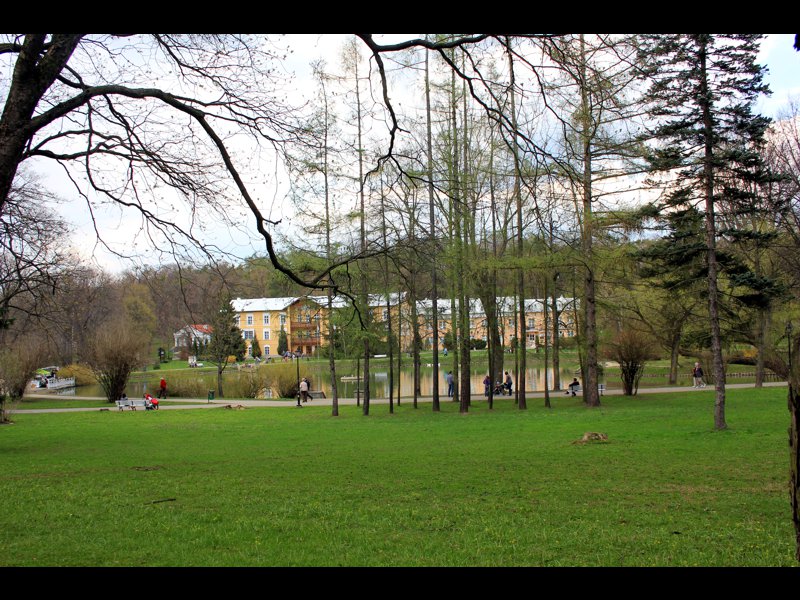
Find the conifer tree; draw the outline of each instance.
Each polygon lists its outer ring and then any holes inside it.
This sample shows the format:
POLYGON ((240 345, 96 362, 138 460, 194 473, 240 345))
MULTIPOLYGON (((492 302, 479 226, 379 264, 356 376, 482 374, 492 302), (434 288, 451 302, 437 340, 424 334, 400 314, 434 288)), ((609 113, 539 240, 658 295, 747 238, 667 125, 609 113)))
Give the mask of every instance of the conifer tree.
POLYGON ((755 62, 761 35, 676 34, 645 36, 641 56, 645 63, 645 73, 652 82, 647 96, 649 111, 657 123, 653 130, 655 148, 650 160, 654 172, 667 172, 673 175, 665 199, 665 207, 703 206, 705 257, 707 273, 709 323, 715 385, 715 429, 725 429, 725 377, 720 328, 717 245, 718 230, 716 212, 721 201, 729 205, 742 196, 732 185, 723 184, 726 174, 736 172, 746 179, 759 161, 757 149, 770 120, 751 112, 758 95, 769 91, 763 81, 764 69, 755 62))
POLYGON ((224 370, 227 366, 229 356, 243 356, 245 349, 245 344, 242 333, 237 324, 239 316, 234 312, 229 296, 223 296, 218 309, 212 316, 210 320, 213 330, 210 343, 207 348, 207 360, 217 364, 217 389, 218 397, 224 397, 222 382, 224 370))

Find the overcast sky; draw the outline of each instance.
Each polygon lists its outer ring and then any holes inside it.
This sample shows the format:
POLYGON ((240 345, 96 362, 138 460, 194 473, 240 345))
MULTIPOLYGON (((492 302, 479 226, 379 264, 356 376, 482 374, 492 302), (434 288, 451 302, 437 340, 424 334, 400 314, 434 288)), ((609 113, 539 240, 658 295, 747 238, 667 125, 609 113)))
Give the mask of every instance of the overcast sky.
MULTIPOLYGON (((800 97, 800 54, 793 49, 794 34, 768 35, 762 46, 758 61, 768 67, 767 81, 773 92, 772 96, 759 101, 758 110, 767 116, 775 118, 791 96, 800 97)), ((298 74, 296 89, 306 96, 313 91, 314 85, 309 78, 308 62, 324 57, 331 68, 337 66, 340 47, 347 36, 341 35, 318 35, 307 34, 287 36, 287 41, 294 50, 286 66, 298 74)), ((102 248, 94 245, 95 236, 85 206, 78 211, 66 207, 63 213, 74 217, 78 212, 81 217, 76 224, 76 239, 81 246, 84 254, 94 252, 97 263, 108 271, 119 272, 132 266, 131 262, 123 261, 110 255, 102 248)), ((121 242, 123 250, 131 250, 131 244, 124 240, 128 228, 117 212, 106 215, 96 215, 102 222, 102 228, 108 238, 121 242)), ((263 252, 263 242, 255 246, 244 246, 241 250, 241 258, 248 256, 255 251, 263 252)), ((282 203, 281 193, 265 192, 273 197, 268 202, 282 203)), ((393 35, 389 41, 399 38, 417 37, 393 35)), ((69 186, 63 181, 59 184, 63 190, 69 186)), ((244 223, 252 228, 252 219, 244 223)), ((243 235, 233 234, 242 242, 243 235)), ((145 250, 140 244, 138 251, 145 250)), ((367 54, 365 47, 363 54, 367 54)))

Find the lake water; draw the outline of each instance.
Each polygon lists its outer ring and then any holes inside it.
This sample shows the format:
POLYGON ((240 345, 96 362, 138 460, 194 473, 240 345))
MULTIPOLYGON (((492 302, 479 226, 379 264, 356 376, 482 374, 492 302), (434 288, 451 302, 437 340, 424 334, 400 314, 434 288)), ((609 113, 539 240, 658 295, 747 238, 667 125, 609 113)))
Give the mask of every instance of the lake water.
MULTIPOLYGON (((301 362, 300 375, 309 377, 313 390, 323 390, 327 397, 331 397, 330 372, 318 370, 320 363, 309 363, 315 368, 309 369, 307 364, 301 362)), ((380 368, 372 368, 370 374, 370 383, 371 397, 384 398, 389 396, 389 369, 382 365, 380 368)), ((544 391, 544 369, 540 367, 526 368, 526 391, 544 391)), ((343 370, 337 373, 339 379, 337 386, 339 398, 354 398, 357 387, 356 380, 341 380, 342 375, 355 375, 355 371, 343 370)), ((155 396, 157 390, 157 383, 151 382, 131 381, 125 391, 130 398, 141 398, 147 390, 155 396)), ((413 397, 413 368, 403 367, 400 374, 400 393, 402 397, 413 397)), ((431 396, 433 391, 433 368, 424 364, 421 368, 420 387, 422 396, 431 396)), ((62 395, 105 396, 99 385, 90 385, 63 391, 62 395)), ((482 394, 484 389, 483 380, 487 371, 474 368, 470 374, 472 394, 482 394)), ((209 390, 216 390, 216 375, 211 373, 198 376, 194 374, 188 375, 203 381, 203 387, 209 390)), ((446 396, 447 390, 445 375, 453 366, 445 364, 440 370, 439 396, 446 396)), ((562 369, 560 373, 561 377, 561 389, 565 388, 575 375, 573 370, 562 369)), ((187 376, 185 372, 173 372, 167 371, 163 373, 169 382, 171 377, 182 377, 187 376)), ((236 370, 224 374, 225 381, 238 376, 236 370)), ((547 368, 548 381, 552 390, 553 372, 552 368, 547 368)), ((397 397, 397 376, 395 372, 394 396, 397 397)), ((153 374, 154 380, 160 378, 161 374, 153 374)))

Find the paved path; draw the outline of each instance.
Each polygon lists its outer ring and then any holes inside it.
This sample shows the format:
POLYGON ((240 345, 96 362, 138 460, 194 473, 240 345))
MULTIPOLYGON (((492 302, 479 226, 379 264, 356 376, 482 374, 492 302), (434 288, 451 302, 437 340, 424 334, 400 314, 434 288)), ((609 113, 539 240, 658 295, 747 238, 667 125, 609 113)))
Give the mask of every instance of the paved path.
MULTIPOLYGON (((251 407, 276 407, 291 408, 296 407, 295 401, 281 400, 267 400, 219 399, 209 402, 205 399, 176 399, 168 399, 171 404, 161 405, 159 410, 171 410, 217 408, 229 405, 251 407)), ((108 405, 98 409, 97 407, 33 409, 9 409, 7 413, 47 413, 70 412, 86 412, 102 410, 119 411, 115 406, 108 405)), ((668 387, 657 387, 639 388, 638 395, 657 393, 677 393, 694 390, 687 386, 670 386, 668 387)), ((310 400, 306 406, 331 406, 331 398, 310 400)), ((732 384, 728 383, 725 389, 754 388, 754 384, 732 384)), ((603 396, 623 396, 622 389, 607 389, 603 396)), ((565 396, 564 391, 551 391, 550 396, 553 403, 565 396)), ((528 400, 544 398, 544 392, 529 392, 525 395, 528 400)), ((339 405, 356 405, 356 398, 339 398, 339 405)), ((370 405, 388 405, 388 398, 372 398, 370 405)), ((763 387, 786 387, 787 382, 765 382, 763 387)), ((71 396, 65 399, 104 399, 100 397, 71 396)), ((45 394, 31 394, 26 397, 54 398, 53 396, 45 394)), ((418 399, 420 403, 432 402, 432 396, 425 396, 418 399)), ((410 396, 401 398, 403 404, 411 404, 414 400, 410 396)), ((484 395, 473 395, 472 398, 475 402, 485 400, 484 395)), ((714 388, 710 386, 701 391, 711 394, 714 388)), ((444 395, 439 401, 446 402, 451 400, 444 395)), ((509 398, 501 396, 497 398, 509 398)))

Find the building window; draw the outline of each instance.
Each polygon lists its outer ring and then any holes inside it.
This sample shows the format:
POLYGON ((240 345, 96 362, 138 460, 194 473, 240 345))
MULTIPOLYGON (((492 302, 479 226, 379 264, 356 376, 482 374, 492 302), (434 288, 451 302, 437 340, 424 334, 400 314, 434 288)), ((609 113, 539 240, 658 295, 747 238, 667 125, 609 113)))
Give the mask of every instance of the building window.
POLYGON ((246 318, 246 324, 249 325, 253 325, 253 316, 252 314, 248 314, 246 318))
POLYGON ((270 338, 270 330, 268 329, 264 329, 262 333, 263 333, 263 339, 265 340, 269 340, 270 338))
POLYGON ((281 326, 285 325, 286 321, 286 314, 281 314, 280 317, 280 322, 281 326))
POLYGON ((254 330, 243 330, 243 338, 246 340, 253 340, 255 337, 254 330))
POLYGON ((263 324, 265 325, 269 325, 270 323, 270 315, 268 314, 264 314, 263 317, 263 324))

